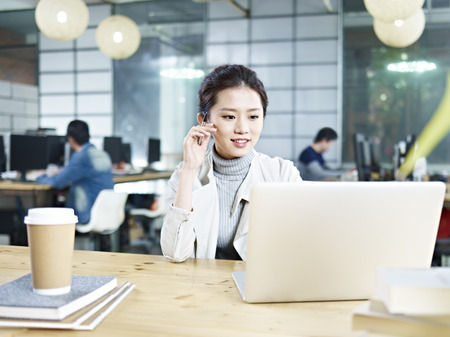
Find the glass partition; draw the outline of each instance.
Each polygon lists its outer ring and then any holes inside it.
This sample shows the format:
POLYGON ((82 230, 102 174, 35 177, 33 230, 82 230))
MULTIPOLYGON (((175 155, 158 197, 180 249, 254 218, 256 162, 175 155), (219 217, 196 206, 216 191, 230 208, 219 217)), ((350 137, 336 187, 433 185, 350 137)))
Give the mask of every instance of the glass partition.
MULTIPOLYGON (((406 141, 409 136, 418 136, 433 115, 440 103, 446 88, 446 78, 450 68, 450 10, 448 0, 445 7, 443 1, 425 1, 424 8, 426 19, 425 31, 417 42, 406 48, 395 48, 387 47, 378 40, 373 30, 371 16, 366 12, 362 1, 347 0, 343 2, 344 13, 343 18, 344 27, 343 60, 343 162, 355 162, 352 135, 359 133, 372 137, 379 143, 381 162, 387 168, 392 168, 393 164, 394 146, 400 141, 406 141)), ((450 165, 450 138, 448 134, 427 158, 429 164, 440 170, 450 165)))
POLYGON ((142 166, 146 164, 148 138, 160 138, 163 167, 174 167, 182 158, 182 150, 183 140, 189 129, 196 123, 197 105, 197 93, 205 72, 204 65, 205 16, 206 6, 192 1, 176 0, 163 0, 123 5, 116 8, 116 13, 125 15, 133 19, 139 26, 142 37, 141 45, 137 53, 125 60, 115 61, 114 68, 114 133, 122 137, 124 141, 132 144, 133 158, 134 163, 142 166))

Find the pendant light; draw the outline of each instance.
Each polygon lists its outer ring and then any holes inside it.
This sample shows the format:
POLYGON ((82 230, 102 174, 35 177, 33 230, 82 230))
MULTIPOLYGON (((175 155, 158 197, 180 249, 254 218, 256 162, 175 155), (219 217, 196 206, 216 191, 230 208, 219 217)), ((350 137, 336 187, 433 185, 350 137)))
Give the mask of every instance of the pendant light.
POLYGON ((83 0, 40 0, 36 7, 35 14, 36 23, 40 31, 46 36, 55 40, 66 41, 75 39, 81 35, 87 28, 89 19, 89 11, 83 0))
POLYGON ((423 32, 425 25, 425 16, 423 10, 419 9, 415 14, 403 20, 398 20, 389 23, 374 18, 373 26, 375 34, 380 40, 382 42, 388 46, 398 48, 406 47, 411 45, 419 39, 423 32))
POLYGON ((405 19, 409 17, 421 9, 424 3, 424 0, 364 0, 364 3, 367 10, 371 15, 375 19, 386 22, 393 22, 399 19, 405 19))
POLYGON ((140 45, 141 37, 139 29, 135 22, 126 16, 120 15, 113 15, 103 20, 96 29, 96 42, 101 52, 114 59, 121 59, 128 58, 136 52, 140 45))

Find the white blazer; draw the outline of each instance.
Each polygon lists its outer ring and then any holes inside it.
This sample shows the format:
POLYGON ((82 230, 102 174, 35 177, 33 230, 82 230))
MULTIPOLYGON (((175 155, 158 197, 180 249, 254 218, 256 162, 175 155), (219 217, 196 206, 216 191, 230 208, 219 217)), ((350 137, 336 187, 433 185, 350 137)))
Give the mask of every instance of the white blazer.
MULTIPOLYGON (((212 152, 209 150, 194 182, 192 204, 192 212, 172 206, 175 198, 178 186, 180 163, 169 180, 168 203, 168 211, 164 219, 161 231, 161 246, 163 254, 173 262, 181 262, 191 257, 206 258, 215 258, 219 226, 219 207, 217 189, 213 169, 212 152)), ((246 261, 250 192, 251 188, 255 183, 264 182, 298 182, 302 180, 298 170, 291 161, 282 159, 278 157, 273 158, 260 153, 256 153, 246 177, 237 192, 233 205, 233 212, 241 200, 245 201, 242 213, 233 243, 234 247, 242 259, 246 261)))

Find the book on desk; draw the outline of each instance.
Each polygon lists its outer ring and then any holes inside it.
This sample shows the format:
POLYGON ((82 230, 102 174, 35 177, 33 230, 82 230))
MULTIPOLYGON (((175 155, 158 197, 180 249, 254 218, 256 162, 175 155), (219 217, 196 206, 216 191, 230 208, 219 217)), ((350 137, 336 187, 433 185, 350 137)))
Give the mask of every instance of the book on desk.
POLYGON ((0 286, 0 327, 20 327, 66 329, 91 330, 97 326, 135 287, 128 282, 117 288, 117 280, 115 276, 73 276, 71 290, 68 294, 52 296, 44 296, 35 294, 32 289, 30 273, 15 280, 0 286))
POLYGON ((450 267, 434 267, 429 269, 415 268, 379 268, 377 271, 377 279, 376 281, 378 297, 385 303, 387 309, 392 313, 412 315, 450 315, 450 267))
POLYGON ((352 321, 354 330, 364 330, 372 333, 382 333, 399 336, 418 337, 424 336, 431 337, 450 336, 450 268, 439 268, 426 269, 410 268, 378 268, 376 281, 377 289, 374 297, 354 311, 352 321))
POLYGON ((373 333, 379 333, 397 336, 418 337, 441 337, 450 335, 450 316, 446 315, 415 315, 393 314, 388 311, 381 300, 371 299, 354 311, 352 321, 353 330, 364 330, 373 333))

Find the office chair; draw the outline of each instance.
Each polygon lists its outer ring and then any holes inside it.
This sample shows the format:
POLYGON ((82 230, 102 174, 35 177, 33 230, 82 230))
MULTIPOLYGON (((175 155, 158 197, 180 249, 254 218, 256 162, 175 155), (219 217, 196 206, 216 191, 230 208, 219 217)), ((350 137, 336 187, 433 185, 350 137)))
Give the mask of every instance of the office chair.
POLYGON ((127 200, 128 194, 124 192, 118 193, 111 189, 105 189, 100 192, 95 201, 91 210, 91 214, 89 223, 76 225, 76 231, 79 233, 90 233, 88 239, 94 242, 94 250, 101 250, 101 235, 108 235, 111 243, 111 251, 119 251, 119 229, 125 218, 125 205, 127 200))
POLYGON ((159 202, 158 208, 156 210, 152 210, 148 208, 132 208, 128 211, 130 216, 139 227, 143 230, 143 234, 141 238, 131 241, 130 244, 131 247, 135 247, 139 246, 144 248, 147 253, 151 253, 151 249, 154 244, 159 244, 159 236, 157 233, 161 228, 162 224, 162 220, 166 212, 163 202, 159 202))
POLYGON ((433 257, 433 265, 438 266, 450 267, 450 210, 444 206, 441 215, 440 222, 437 235, 433 257))

